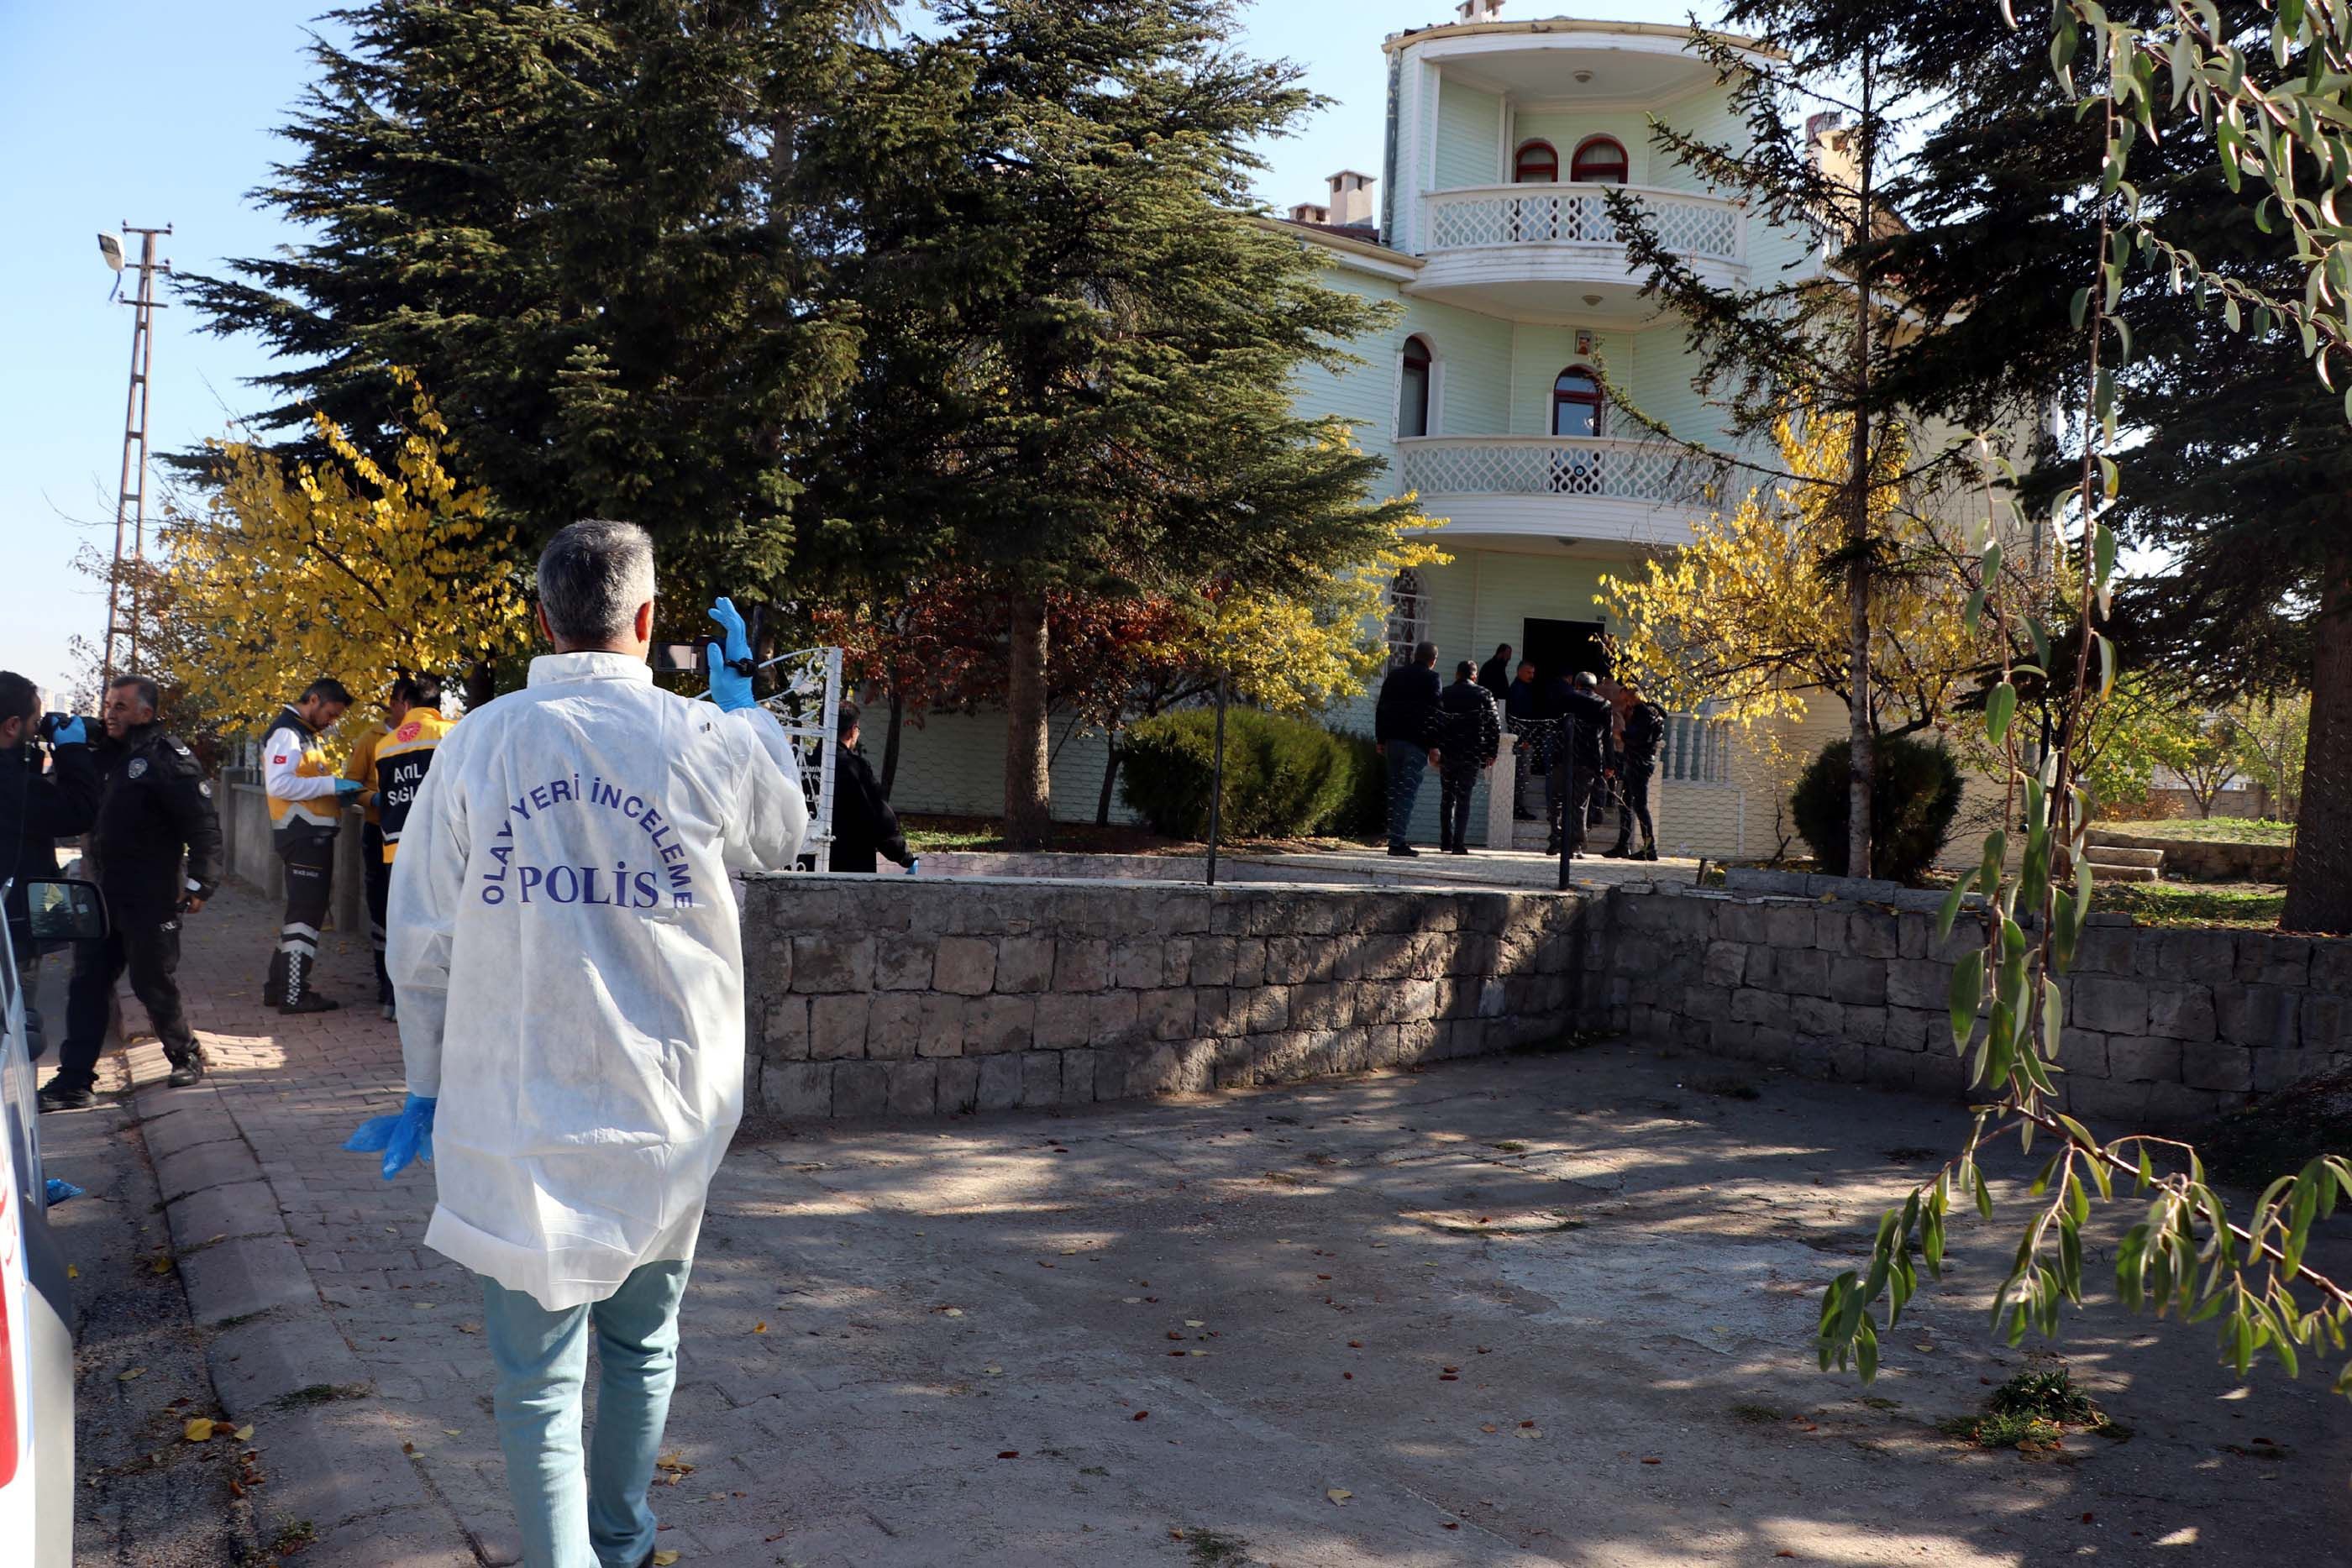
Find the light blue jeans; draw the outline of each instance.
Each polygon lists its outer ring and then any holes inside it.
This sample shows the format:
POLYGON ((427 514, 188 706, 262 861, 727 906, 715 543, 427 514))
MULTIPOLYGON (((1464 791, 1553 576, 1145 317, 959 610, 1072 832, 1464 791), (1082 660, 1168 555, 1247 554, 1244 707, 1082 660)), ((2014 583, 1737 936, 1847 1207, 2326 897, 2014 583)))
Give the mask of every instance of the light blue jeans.
POLYGON ((655 1546, 656 1521, 646 1498, 676 1379, 677 1315, 690 1264, 668 1260, 634 1270, 613 1297, 584 1306, 551 1312, 531 1297, 484 1278, 485 1332, 498 1375, 495 1397, 498 1430, 527 1568, 638 1568, 655 1546), (581 1435, 583 1396, 592 1324, 600 1368, 597 1416, 583 1473, 581 1435))

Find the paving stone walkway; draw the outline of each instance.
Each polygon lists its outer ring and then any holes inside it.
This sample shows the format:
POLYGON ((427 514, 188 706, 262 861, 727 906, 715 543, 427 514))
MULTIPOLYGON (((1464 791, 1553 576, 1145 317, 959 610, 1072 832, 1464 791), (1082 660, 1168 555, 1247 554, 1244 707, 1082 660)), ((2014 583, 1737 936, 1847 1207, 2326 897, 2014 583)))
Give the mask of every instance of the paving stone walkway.
MULTIPOLYGON (((2266 1371, 2242 1389, 2212 1364, 2207 1336, 2093 1306, 2058 1347, 2134 1437, 2074 1436, 2049 1455, 1972 1451, 1936 1430, 2031 1360, 1987 1340, 1982 1313, 2015 1231, 1965 1226, 1948 1282, 1923 1290, 1874 1389, 1814 1371, 1808 1343, 1821 1284, 1865 1249, 1875 1215, 1963 1135, 1961 1109, 1699 1058, 1610 1047, 1166 1103, 886 1126, 749 1127, 719 1177, 688 1306, 659 1541, 687 1567, 961 1564, 1439 1568, 1823 1563, 1989 1568, 2095 1557, 2102 1563, 2273 1564, 2278 1542, 2347 1540, 2343 1403, 2266 1371)), ((273 913, 236 891, 189 924, 185 977, 215 1069, 205 1089, 135 1095, 222 1401, 258 1430, 263 1531, 306 1522, 319 1539, 297 1563, 448 1568, 514 1558, 473 1283, 419 1244, 432 1187, 421 1168, 386 1185, 341 1139, 400 1098, 395 1031, 366 1008, 287 1020, 257 1000, 273 913)), ((324 984, 354 1004, 371 994, 363 946, 330 936, 324 984)), ((150 1044, 113 1069, 155 1085, 164 1067, 150 1044)))

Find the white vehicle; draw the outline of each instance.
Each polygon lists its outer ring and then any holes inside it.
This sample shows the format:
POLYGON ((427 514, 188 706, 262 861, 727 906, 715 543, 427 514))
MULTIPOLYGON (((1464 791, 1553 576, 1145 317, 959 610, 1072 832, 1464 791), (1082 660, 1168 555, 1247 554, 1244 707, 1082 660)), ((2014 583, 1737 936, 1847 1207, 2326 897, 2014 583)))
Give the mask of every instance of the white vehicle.
MULTIPOLYGON (((20 973, 5 922, 0 922, 0 1134, 5 1134, 6 1156, 0 1159, 0 1563, 39 1568, 69 1568, 73 1555, 74 1364, 69 1290, 65 1260, 49 1231, 39 1153, 37 1114, 20 973)), ((32 938, 38 945, 103 937, 107 920, 99 890, 88 882, 36 880, 26 882, 32 938)))

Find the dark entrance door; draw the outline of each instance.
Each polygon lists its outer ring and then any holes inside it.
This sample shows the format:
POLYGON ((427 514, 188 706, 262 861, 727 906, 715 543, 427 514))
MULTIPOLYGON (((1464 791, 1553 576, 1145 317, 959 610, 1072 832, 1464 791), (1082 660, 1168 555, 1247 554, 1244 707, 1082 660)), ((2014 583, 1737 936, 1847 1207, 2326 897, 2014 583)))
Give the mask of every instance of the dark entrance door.
POLYGON ((1535 662, 1538 689, 1542 689, 1555 675, 1587 671, 1605 679, 1612 670, 1601 639, 1602 627, 1600 622, 1528 618, 1523 621, 1523 638, 1519 657, 1535 662))

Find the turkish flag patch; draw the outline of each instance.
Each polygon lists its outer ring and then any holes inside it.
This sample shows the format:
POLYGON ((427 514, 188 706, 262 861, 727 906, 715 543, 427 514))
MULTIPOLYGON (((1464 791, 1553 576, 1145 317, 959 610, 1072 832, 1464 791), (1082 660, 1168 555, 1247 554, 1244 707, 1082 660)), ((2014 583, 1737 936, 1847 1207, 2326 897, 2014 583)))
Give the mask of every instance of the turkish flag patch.
POLYGON ((286 755, 277 755, 272 757, 272 764, 281 766, 287 763, 289 759, 286 755))

